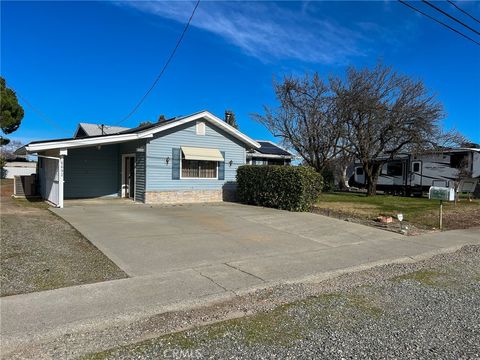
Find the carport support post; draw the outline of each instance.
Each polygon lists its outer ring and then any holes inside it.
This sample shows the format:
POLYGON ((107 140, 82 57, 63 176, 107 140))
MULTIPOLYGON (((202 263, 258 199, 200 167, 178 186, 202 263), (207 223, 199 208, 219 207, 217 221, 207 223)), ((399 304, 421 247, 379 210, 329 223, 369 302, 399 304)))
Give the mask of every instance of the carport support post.
POLYGON ((59 185, 59 201, 58 205, 59 209, 64 207, 64 158, 67 154, 67 149, 61 149, 60 152, 59 163, 59 167, 58 171, 59 171, 58 177, 59 185))
POLYGON ((444 201, 440 200, 439 218, 439 228, 441 232, 443 229, 443 202, 444 201))

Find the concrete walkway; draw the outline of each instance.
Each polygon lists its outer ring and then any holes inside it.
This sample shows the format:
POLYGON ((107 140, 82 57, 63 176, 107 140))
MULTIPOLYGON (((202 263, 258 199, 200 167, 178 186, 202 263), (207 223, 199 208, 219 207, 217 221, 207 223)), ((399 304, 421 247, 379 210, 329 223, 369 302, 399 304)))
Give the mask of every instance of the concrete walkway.
MULTIPOLYGON (((106 282, 72 287, 29 294, 11 296, 0 299, 2 351, 4 355, 25 343, 40 341, 80 330, 95 329, 132 321, 154 314, 230 298, 239 293, 262 287, 270 286, 280 282, 287 282, 310 278, 320 279, 339 272, 355 270, 386 263, 412 261, 439 253, 452 251, 466 244, 480 244, 479 229, 435 233, 414 237, 400 237, 384 231, 384 238, 376 238, 369 242, 350 242, 344 245, 286 252, 264 256, 251 257, 234 261, 194 267, 187 269, 106 282)), ((341 232, 341 226, 343 222, 339 221, 337 231, 341 232)))

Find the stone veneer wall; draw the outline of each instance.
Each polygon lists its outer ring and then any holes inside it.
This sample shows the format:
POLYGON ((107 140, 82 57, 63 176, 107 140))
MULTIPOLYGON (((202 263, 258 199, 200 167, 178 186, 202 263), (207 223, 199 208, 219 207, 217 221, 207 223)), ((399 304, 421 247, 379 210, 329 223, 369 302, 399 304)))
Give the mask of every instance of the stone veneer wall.
POLYGON ((223 190, 219 189, 220 190, 194 190, 172 191, 147 191, 145 194, 145 203, 177 204, 184 203, 218 202, 222 202, 224 197, 223 190))

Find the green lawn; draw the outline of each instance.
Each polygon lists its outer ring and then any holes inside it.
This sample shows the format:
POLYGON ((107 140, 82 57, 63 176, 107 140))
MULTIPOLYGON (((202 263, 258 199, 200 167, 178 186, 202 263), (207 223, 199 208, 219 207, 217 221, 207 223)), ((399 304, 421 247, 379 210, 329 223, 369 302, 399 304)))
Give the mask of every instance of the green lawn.
MULTIPOLYGON (((326 193, 321 195, 316 205, 317 209, 334 214, 355 217, 361 219, 368 219, 372 220, 381 215, 391 216, 395 216, 399 213, 403 213, 405 221, 420 227, 432 228, 438 226, 438 221, 439 201, 425 198, 404 197, 387 195, 379 195, 368 198, 365 194, 355 193, 326 193)), ((476 226, 480 226, 480 200, 475 200, 470 202, 466 199, 461 199, 456 205, 451 202, 444 202, 444 224, 446 229, 461 228, 476 226)))

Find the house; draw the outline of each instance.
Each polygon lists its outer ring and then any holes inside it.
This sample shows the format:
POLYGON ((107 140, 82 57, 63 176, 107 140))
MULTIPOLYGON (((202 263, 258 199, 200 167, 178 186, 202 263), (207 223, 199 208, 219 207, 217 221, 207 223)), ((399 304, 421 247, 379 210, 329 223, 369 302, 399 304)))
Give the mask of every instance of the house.
POLYGON ((13 179, 15 176, 30 175, 36 173, 36 169, 37 163, 32 161, 7 161, 4 166, 1 170, 1 178, 13 179))
POLYGON ((85 198, 109 196, 120 196, 146 203, 174 203, 216 201, 231 197, 235 190, 236 171, 238 167, 246 163, 246 152, 262 148, 260 144, 207 111, 203 111, 190 115, 171 119, 135 128, 113 132, 112 127, 100 134, 89 135, 89 127, 79 126, 73 138, 31 142, 22 149, 31 154, 37 154, 39 165, 38 181, 41 196, 57 206, 62 207, 64 198, 85 198), (78 137, 80 131, 86 132, 78 137))
POLYGON ((247 151, 247 164, 256 165, 290 165, 293 158, 293 154, 282 148, 276 144, 270 141, 257 140, 257 143, 260 144, 260 148, 254 149, 247 151))
POLYGON ((114 134, 131 129, 127 127, 113 126, 101 124, 80 123, 77 128, 74 134, 73 138, 79 138, 91 136, 108 135, 114 134))

